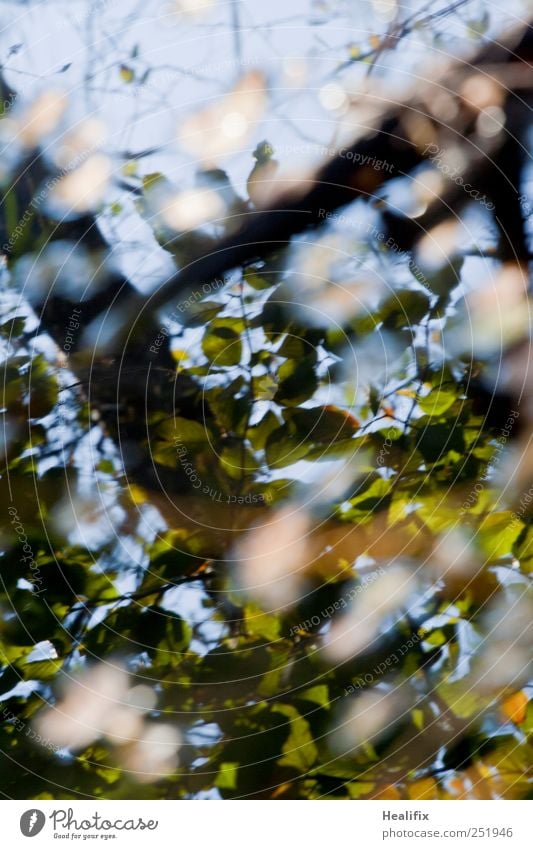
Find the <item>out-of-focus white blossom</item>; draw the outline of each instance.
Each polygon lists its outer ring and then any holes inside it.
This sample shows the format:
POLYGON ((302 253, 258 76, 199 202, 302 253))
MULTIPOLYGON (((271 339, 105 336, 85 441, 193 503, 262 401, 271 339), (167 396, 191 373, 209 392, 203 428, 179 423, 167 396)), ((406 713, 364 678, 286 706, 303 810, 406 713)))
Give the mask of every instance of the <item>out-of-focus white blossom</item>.
POLYGON ((398 12, 398 5, 397 0, 372 0, 372 4, 373 10, 378 17, 387 22, 393 20, 398 12))
MULTIPOLYGON (((124 722, 124 712, 129 680, 126 670, 121 665, 100 663, 82 672, 78 677, 70 679, 66 685, 64 697, 37 717, 36 722, 37 731, 44 738, 61 748, 82 749, 95 740, 105 735, 120 733, 124 722)), ((128 728, 130 734, 139 729, 140 715, 137 715, 138 723, 128 728)))
POLYGON ((468 75, 466 79, 462 84, 460 91, 461 95, 469 106, 481 110, 486 109, 491 106, 500 105, 505 96, 505 88, 497 82, 494 76, 480 73, 473 73, 468 75))
POLYGON ((106 131, 105 124, 97 118, 88 118, 80 123, 63 137, 54 154, 54 158, 58 167, 71 170, 91 153, 101 147, 106 138, 106 131))
POLYGON ((166 26, 176 26, 186 21, 192 23, 196 23, 207 17, 211 12, 216 4, 216 0, 171 0, 161 7, 160 14, 160 19, 166 26))
POLYGON ((475 574, 477 570, 484 566, 484 561, 474 549, 470 536, 463 529, 454 529, 437 538, 431 556, 431 564, 434 580, 438 581, 444 578, 462 578, 467 579, 475 574))
POLYGON ((479 114, 476 124, 476 130, 482 137, 491 138, 498 135, 504 128, 506 121, 506 116, 504 110, 499 106, 493 106, 488 107, 479 114))
POLYGON ((397 691, 369 690, 358 695, 334 732, 333 745, 336 750, 344 754, 348 754, 366 742, 375 741, 388 732, 401 718, 402 710, 405 710, 406 702, 405 696, 397 691))
POLYGON ((194 189, 178 193, 167 202, 162 210, 162 216, 166 224, 178 232, 196 228, 220 216, 224 211, 224 203, 218 194, 212 190, 204 190, 194 189))
MULTIPOLYGON (((459 248, 461 235, 461 226, 455 221, 450 219, 436 226, 422 237, 417 248, 417 260, 423 268, 434 270, 443 266, 456 255, 459 248)), ((436 198, 427 195, 426 200, 426 205, 436 198)))
POLYGON ((319 101, 323 108, 327 110, 336 112, 344 110, 348 104, 348 99, 345 91, 340 85, 333 83, 328 83, 319 90, 319 101))
POLYGON ((415 583, 408 568, 398 566, 389 568, 387 572, 365 586, 354 601, 349 611, 334 620, 325 640, 324 646, 327 657, 334 662, 341 662, 362 652, 375 640, 382 629, 384 620, 397 611, 399 616, 403 607, 415 590, 415 583))
POLYGON ((137 780, 144 782, 153 781, 173 771, 177 763, 177 752, 181 743, 181 734, 175 727, 167 723, 146 722, 145 715, 155 707, 156 699, 154 691, 146 685, 129 686, 129 675, 122 665, 102 662, 84 671, 76 677, 69 680, 62 699, 37 716, 35 724, 36 730, 43 740, 59 748, 81 750, 96 740, 104 738, 116 747, 116 757, 121 766, 133 772, 137 780))
POLYGON ((302 587, 303 573, 307 564, 307 560, 311 523, 308 514, 294 507, 288 506, 274 513, 269 521, 252 529, 244 539, 236 548, 234 557, 237 562, 238 582, 242 589, 268 608, 281 608, 293 604, 298 598, 302 587))
POLYGON ((67 106, 67 99, 64 93, 58 90, 51 89, 41 93, 32 103, 13 116, 15 123, 13 128, 16 132, 17 139, 25 148, 33 148, 43 140, 58 124, 67 106))
POLYGON ((339 232, 329 232, 309 244, 306 240, 295 244, 292 249, 292 261, 289 282, 294 295, 295 309, 301 313, 306 322, 323 326, 325 321, 335 326, 342 325, 348 318, 363 314, 376 308, 385 291, 384 280, 372 269, 358 269, 354 274, 353 265, 353 257, 346 252, 346 234, 339 232))
POLYGON ((222 99, 189 117, 179 126, 178 139, 181 145, 194 157, 196 162, 202 161, 206 164, 213 164, 220 158, 241 149, 246 139, 254 129, 263 112, 266 100, 264 75, 258 71, 251 71, 243 76, 232 90, 222 99))
POLYGON ((83 213, 95 209, 103 200, 111 174, 111 164, 109 158, 102 154, 94 154, 82 163, 79 167, 63 176, 53 188, 50 198, 50 206, 54 209, 67 215, 71 213, 83 213))
POLYGON ((523 592, 502 600, 500 600, 490 609, 485 618, 483 627, 484 641, 478 653, 470 676, 467 680, 468 686, 483 694, 491 695, 510 687, 517 689, 530 679, 532 669, 531 656, 531 645, 533 637, 533 604, 531 596, 523 592))
POLYGON ((489 280, 480 288, 469 294, 462 306, 462 315, 447 338, 452 354, 464 351, 473 351, 476 356, 482 357, 498 352, 529 335, 531 320, 531 309, 527 294, 528 288, 528 280, 526 271, 515 263, 506 263, 498 272, 494 280, 489 280))
POLYGON ((145 723, 140 738, 124 752, 121 761, 123 767, 134 773, 137 780, 142 783, 149 783, 173 772, 177 766, 178 758, 177 753, 182 741, 180 733, 174 726, 164 723, 145 723))

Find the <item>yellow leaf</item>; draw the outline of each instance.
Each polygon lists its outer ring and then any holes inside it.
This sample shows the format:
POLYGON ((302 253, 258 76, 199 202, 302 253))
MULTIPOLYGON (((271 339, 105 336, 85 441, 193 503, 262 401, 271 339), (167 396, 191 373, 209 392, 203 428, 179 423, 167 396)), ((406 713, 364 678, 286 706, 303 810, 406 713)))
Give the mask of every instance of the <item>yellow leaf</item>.
POLYGON ((525 720, 528 703, 528 696, 522 691, 518 691, 509 697, 502 703, 501 708, 503 715, 515 724, 519 724, 525 720))
POLYGON ((127 84, 131 83, 134 79, 135 75, 134 71, 129 66, 122 64, 119 69, 119 73, 122 81, 127 84))
POLYGON ((438 797, 437 784, 433 778, 426 778, 415 782, 409 786, 408 791, 409 798, 414 800, 429 799, 437 799, 438 797))
POLYGON ((402 798, 401 795, 395 786, 390 785, 385 787, 374 795, 372 797, 373 799, 378 800, 399 800, 402 798))
POLYGON ((189 357, 187 352, 184 350, 176 348, 171 348, 171 354, 174 360, 179 364, 186 361, 189 357))
POLYGON ((412 717, 413 723, 418 730, 422 730, 424 725, 424 714, 422 710, 418 709, 413 709, 412 713, 412 717))
POLYGON ((139 505, 145 503, 149 500, 146 491, 141 487, 135 484, 129 484, 129 493, 132 500, 134 504, 139 505))
POLYGON ((128 177, 135 176, 137 173, 137 164, 135 160, 131 160, 126 162, 125 162, 121 169, 123 174, 128 177))

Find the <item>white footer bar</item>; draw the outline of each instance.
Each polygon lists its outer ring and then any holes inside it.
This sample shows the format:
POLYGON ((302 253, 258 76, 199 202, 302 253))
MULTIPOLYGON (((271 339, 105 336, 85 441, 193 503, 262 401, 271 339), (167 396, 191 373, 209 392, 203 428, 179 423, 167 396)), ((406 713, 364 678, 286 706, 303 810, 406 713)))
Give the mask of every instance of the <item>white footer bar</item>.
POLYGON ((334 845, 341 849, 371 849, 375 847, 435 849, 477 849, 531 849, 533 845, 533 801, 461 801, 453 802, 281 801, 268 805, 262 801, 211 802, 207 801, 43 801, 30 802, 5 800, 0 810, 2 823, 1 846, 42 848, 73 844, 123 848, 130 847, 194 847, 216 849, 320 849, 334 845))

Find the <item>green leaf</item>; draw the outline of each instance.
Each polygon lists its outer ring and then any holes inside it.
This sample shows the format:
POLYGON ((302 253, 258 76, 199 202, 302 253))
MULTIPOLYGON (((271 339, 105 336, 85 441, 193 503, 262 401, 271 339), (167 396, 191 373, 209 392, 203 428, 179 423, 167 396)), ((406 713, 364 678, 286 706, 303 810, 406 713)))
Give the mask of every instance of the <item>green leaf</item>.
POLYGON ((240 334, 242 323, 233 319, 216 319, 208 325, 202 340, 202 349, 208 360, 217 366, 228 366, 240 364, 242 356, 242 345, 240 334))
POLYGON ((0 334, 11 339, 18 337, 23 333, 26 322, 26 318, 23 316, 18 316, 5 322, 0 325, 0 334))
POLYGON ((423 412, 431 416, 440 416, 454 404, 457 399, 456 391, 450 389, 446 390, 440 389, 434 389, 426 396, 420 399, 418 403, 423 412))
POLYGON ((427 313, 430 307, 430 300, 427 294, 418 290, 404 289, 400 289, 385 300, 380 307, 380 315, 385 327, 391 329, 405 327, 409 327, 418 324, 427 313))
POLYGON ((239 434, 245 425, 250 411, 250 401, 248 393, 237 397, 243 387, 244 381, 240 375, 226 387, 214 387, 205 392, 205 399, 222 432, 239 434))
MULTIPOLYGON (((214 301, 204 300, 200 300, 188 304, 186 312, 186 320, 187 326, 194 327, 203 326, 208 322, 212 321, 224 308, 224 304, 214 301)), ((188 298, 184 298, 184 302, 188 302, 188 298)))
POLYGON ((279 368, 278 375, 279 383, 278 390, 274 398, 277 403, 286 406, 297 406, 312 397, 318 386, 318 380, 315 371, 315 362, 313 357, 297 361, 290 359, 279 368))
POLYGON ((39 364, 34 368, 35 360, 30 373, 29 384, 29 415, 33 418, 41 418, 50 413, 57 402, 59 394, 59 385, 57 376, 49 372, 47 367, 39 364))
POLYGON ((463 433, 461 427, 456 425, 451 427, 445 424, 436 424, 425 427, 418 441, 417 447, 426 462, 433 463, 443 458, 446 454, 452 450, 462 454, 465 447, 463 433))
POLYGON ((253 378, 253 395, 256 400, 264 400, 269 401, 273 399, 277 392, 279 384, 278 380, 269 374, 268 374, 253 378))
POLYGON ((363 489, 350 499, 351 509, 342 514, 347 518, 354 518, 361 515, 365 515, 374 511, 378 508, 384 509, 389 503, 392 484, 392 480, 379 477, 371 481, 366 483, 363 489))
POLYGON ((271 643, 279 639, 281 625, 279 617, 270 614, 266 614, 257 604, 249 603, 244 610, 244 616, 246 632, 255 637, 263 637, 271 643))
POLYGON ((276 285, 278 281, 275 275, 262 275, 256 271, 248 270, 243 275, 246 283, 255 290, 259 291, 271 288, 276 285))
POLYGON ((455 257, 451 260, 447 260, 442 268, 437 272, 431 276, 430 284, 431 290, 441 297, 448 295, 461 281, 460 273, 464 262, 464 257, 455 257))
POLYGON ((298 699, 304 700, 318 705, 328 710, 330 706, 329 691, 328 686, 324 684, 325 685, 317 685, 298 693, 298 699))
POLYGON ((265 448, 266 461, 270 468, 277 469, 293 464, 302 459, 309 454, 312 447, 309 443, 294 437, 290 432, 286 425, 273 430, 269 435, 266 441, 265 448))
POLYGON ((513 512, 509 511, 501 511, 503 512, 494 513, 484 519, 479 529, 479 539, 481 546, 487 557, 494 560, 511 553, 515 541, 521 532, 523 527, 523 523, 515 518, 513 512))
POLYGON ((229 477, 234 479, 239 480, 245 475, 249 475, 257 471, 259 466, 252 452, 240 442, 236 442, 232 445, 228 445, 223 448, 220 456, 221 466, 229 477))
POLYGON ((317 360, 316 348, 301 334, 295 335, 291 333, 286 335, 282 343, 277 350, 277 355, 289 359, 298 360, 305 358, 311 363, 315 364, 317 360))
POLYGON ((262 419, 256 425, 249 427, 246 434, 255 451, 263 449, 270 434, 276 429, 280 427, 279 421, 272 411, 268 411, 262 419))
POLYGON ((449 707, 452 712, 460 718, 467 719, 481 714, 485 708, 489 705, 492 700, 492 696, 482 696, 468 683, 468 679, 459 681, 449 682, 445 681, 437 686, 437 693, 449 707))
POLYGON ((234 790, 237 786, 237 780, 239 765, 239 763, 222 763, 215 781, 216 787, 226 790, 234 790))
POLYGON ((358 431, 359 423, 353 416, 339 408, 331 406, 302 409, 291 408, 284 411, 283 416, 289 427, 296 437, 307 440, 317 445, 330 444, 343 440, 350 439, 358 431))
POLYGON ((283 755, 279 761, 279 765, 293 767, 304 774, 314 766, 318 756, 318 749, 313 739, 308 722, 301 716, 294 706, 288 705, 277 705, 275 711, 282 714, 290 719, 290 733, 282 749, 283 755))
POLYGON ((25 680, 52 680, 62 667, 64 661, 61 659, 49 659, 40 661, 26 662, 16 665, 20 670, 25 680))
POLYGON ((177 449, 181 445, 201 445, 209 440, 211 436, 209 431, 204 424, 196 421, 180 417, 176 417, 162 423, 157 430, 159 437, 168 441, 172 441, 177 449))

